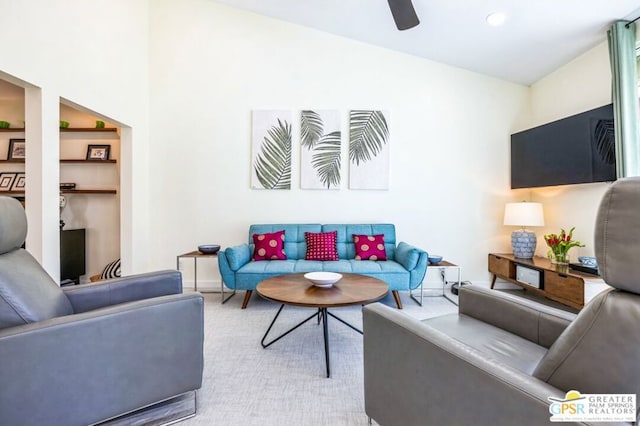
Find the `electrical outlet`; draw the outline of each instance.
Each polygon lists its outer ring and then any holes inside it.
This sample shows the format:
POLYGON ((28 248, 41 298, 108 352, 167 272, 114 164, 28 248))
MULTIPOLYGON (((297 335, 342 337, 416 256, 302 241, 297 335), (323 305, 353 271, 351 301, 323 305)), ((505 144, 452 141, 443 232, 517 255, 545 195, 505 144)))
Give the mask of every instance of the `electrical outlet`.
POLYGON ((179 259, 178 262, 178 271, 180 271, 184 270, 184 268, 183 259, 179 259))

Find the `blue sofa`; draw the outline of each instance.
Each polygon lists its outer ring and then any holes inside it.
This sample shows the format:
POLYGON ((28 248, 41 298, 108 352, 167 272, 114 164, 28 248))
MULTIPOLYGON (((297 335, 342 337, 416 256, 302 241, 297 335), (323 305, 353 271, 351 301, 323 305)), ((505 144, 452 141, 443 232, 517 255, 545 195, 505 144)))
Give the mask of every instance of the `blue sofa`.
POLYGON ((428 260, 428 253, 404 242, 396 243, 395 226, 390 224, 255 224, 250 226, 248 236, 248 243, 227 248, 218 254, 218 264, 224 284, 232 290, 246 290, 242 308, 246 308, 252 293, 260 282, 271 277, 284 274, 322 271, 354 273, 375 277, 387 283, 394 296, 398 308, 403 309, 398 291, 414 289, 419 286, 425 276, 428 260), (337 243, 338 261, 305 261, 306 250, 305 232, 328 232, 337 230, 337 243), (252 238, 253 234, 273 233, 285 229, 284 249, 288 260, 252 261, 254 247, 252 238), (355 260, 355 249, 352 234, 384 234, 385 248, 388 260, 384 261, 355 260))

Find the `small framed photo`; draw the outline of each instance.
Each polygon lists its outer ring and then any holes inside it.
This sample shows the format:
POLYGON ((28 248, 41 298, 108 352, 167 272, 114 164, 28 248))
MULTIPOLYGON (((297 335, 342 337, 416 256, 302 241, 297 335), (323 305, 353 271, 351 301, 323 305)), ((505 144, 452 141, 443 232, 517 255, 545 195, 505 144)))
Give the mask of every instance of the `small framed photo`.
POLYGON ((17 174, 18 173, 11 173, 3 172, 5 173, 0 173, 0 191, 10 191, 12 187, 17 174))
POLYGON ((110 152, 110 145, 88 145, 87 153, 86 158, 88 160, 108 160, 110 152))
POLYGON ((11 189, 13 191, 24 191, 25 187, 25 173, 16 173, 16 176, 11 189))
POLYGON ((8 160, 17 159, 25 159, 25 139, 10 139, 9 147, 7 157, 8 160))

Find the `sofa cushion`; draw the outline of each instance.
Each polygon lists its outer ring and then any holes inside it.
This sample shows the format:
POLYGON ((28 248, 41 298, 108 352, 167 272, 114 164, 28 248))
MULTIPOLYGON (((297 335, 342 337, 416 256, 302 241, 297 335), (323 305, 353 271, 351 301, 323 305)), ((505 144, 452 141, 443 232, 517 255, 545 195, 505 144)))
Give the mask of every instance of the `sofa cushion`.
POLYGON ((348 260, 342 259, 334 261, 315 261, 286 259, 288 260, 280 260, 257 262, 249 262, 237 271, 236 289, 253 289, 262 280, 275 276, 284 274, 322 271, 342 273, 355 273, 370 276, 381 279, 389 285, 390 290, 403 290, 409 288, 410 280, 410 273, 395 261, 357 261, 353 259, 348 260))
POLYGON ((281 230, 285 230, 285 235, 284 248, 287 259, 304 259, 306 254, 306 242, 304 232, 322 232, 321 224, 253 224, 249 226, 248 242, 251 253, 253 253, 253 240, 252 236, 254 233, 258 234, 275 232, 281 230))
POLYGON ((112 279, 121 277, 121 259, 116 259, 105 266, 102 272, 99 277, 100 280, 112 279))
POLYGON ((305 236, 307 248, 305 260, 310 260, 327 261, 338 260, 338 256, 336 244, 337 232, 333 231, 331 232, 323 232, 319 233, 305 232, 305 236))
POLYGON ((372 235, 358 235, 354 234, 353 236, 355 248, 355 260, 370 260, 374 261, 379 260, 386 260, 387 258, 384 243, 384 234, 372 235))
POLYGON ((286 255, 284 250, 285 230, 281 230, 273 233, 253 234, 254 249, 253 258, 254 261, 274 260, 286 260, 286 255))
POLYGON ((337 248, 339 259, 354 259, 356 254, 353 239, 353 235, 376 235, 380 234, 384 235, 384 242, 387 259, 395 260, 394 256, 396 245, 395 226, 392 224, 327 224, 322 226, 322 232, 337 231, 337 248))

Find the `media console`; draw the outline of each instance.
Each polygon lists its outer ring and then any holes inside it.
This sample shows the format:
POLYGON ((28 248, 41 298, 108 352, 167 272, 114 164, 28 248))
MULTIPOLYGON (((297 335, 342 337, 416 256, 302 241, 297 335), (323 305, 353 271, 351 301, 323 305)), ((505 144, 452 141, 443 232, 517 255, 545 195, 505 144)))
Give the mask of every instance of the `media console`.
POLYGON ((511 254, 496 254, 490 253, 488 257, 488 270, 494 275, 490 286, 493 290, 497 277, 535 293, 570 307, 581 309, 587 300, 594 295, 589 293, 585 298, 585 280, 599 284, 598 291, 607 287, 598 276, 578 271, 570 270, 568 265, 557 265, 550 262, 547 258, 537 257, 530 259, 517 258, 511 254))

